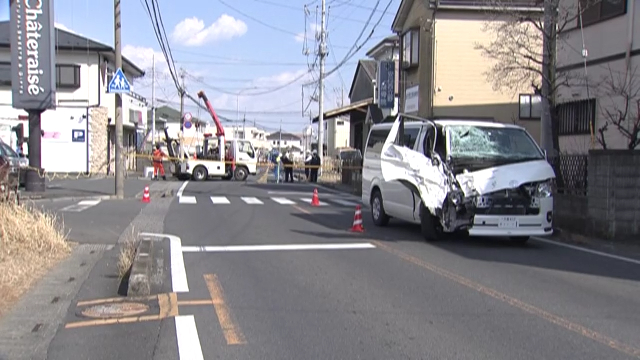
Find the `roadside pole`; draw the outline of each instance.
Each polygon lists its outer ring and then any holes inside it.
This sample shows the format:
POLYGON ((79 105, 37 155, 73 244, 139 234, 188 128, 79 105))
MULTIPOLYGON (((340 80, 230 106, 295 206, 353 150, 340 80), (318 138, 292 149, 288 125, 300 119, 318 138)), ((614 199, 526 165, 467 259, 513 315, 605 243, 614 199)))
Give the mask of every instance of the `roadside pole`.
MULTIPOLYGON (((116 106, 115 117, 115 192, 116 198, 121 199, 124 197, 124 167, 122 150, 123 144, 123 130, 122 107, 122 95, 119 93, 115 93, 115 108, 116 106)), ((121 39, 121 19, 120 0, 114 0, 114 13, 115 45, 115 65, 116 69, 122 69, 121 39)))
POLYGON ((152 138, 151 142, 152 146, 152 152, 155 147, 156 119, 155 95, 155 75, 156 77, 155 68, 155 54, 153 54, 152 57, 153 64, 152 67, 152 92, 151 96, 152 116, 152 123, 151 132, 152 138))

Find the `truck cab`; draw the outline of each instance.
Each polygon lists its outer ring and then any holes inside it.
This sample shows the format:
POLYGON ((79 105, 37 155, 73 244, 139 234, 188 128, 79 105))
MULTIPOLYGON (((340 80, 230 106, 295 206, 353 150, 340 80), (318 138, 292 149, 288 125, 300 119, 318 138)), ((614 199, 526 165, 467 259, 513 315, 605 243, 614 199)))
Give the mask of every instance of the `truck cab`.
POLYGON ((204 181, 211 177, 221 178, 227 180, 234 179, 240 181, 245 181, 249 175, 256 175, 257 171, 257 159, 255 150, 250 141, 235 139, 225 141, 225 149, 221 150, 225 153, 224 161, 220 160, 220 150, 216 144, 209 141, 211 137, 206 134, 201 151, 197 154, 195 159, 188 159, 182 162, 181 167, 181 172, 187 174, 195 181, 204 181))

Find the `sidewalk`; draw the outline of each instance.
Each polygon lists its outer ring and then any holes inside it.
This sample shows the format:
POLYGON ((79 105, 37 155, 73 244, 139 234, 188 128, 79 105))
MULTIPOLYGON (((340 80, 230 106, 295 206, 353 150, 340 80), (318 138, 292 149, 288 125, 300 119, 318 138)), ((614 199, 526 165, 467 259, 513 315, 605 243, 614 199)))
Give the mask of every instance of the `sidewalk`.
MULTIPOLYGON (((32 200, 36 201, 43 200, 50 200, 92 198, 109 198, 115 194, 115 178, 101 178, 56 179, 45 182, 46 188, 44 192, 28 192, 22 189, 20 195, 22 200, 32 200)), ((151 183, 151 179, 124 178, 124 198, 135 198, 144 188, 144 186, 151 183)))

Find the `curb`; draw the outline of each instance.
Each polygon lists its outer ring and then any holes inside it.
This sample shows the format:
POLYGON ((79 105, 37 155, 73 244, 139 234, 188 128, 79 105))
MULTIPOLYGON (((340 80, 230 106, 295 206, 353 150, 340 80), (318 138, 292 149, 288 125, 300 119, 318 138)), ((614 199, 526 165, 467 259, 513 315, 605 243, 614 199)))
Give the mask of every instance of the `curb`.
POLYGON ((137 247, 133 263, 131 267, 128 283, 127 296, 146 296, 150 295, 151 289, 150 278, 152 263, 153 240, 148 239, 142 239, 137 247))
POLYGON ((131 297, 155 295, 163 293, 165 258, 165 248, 168 242, 163 244, 164 238, 156 238, 149 236, 145 236, 140 238, 129 276, 127 292, 127 297, 131 297))

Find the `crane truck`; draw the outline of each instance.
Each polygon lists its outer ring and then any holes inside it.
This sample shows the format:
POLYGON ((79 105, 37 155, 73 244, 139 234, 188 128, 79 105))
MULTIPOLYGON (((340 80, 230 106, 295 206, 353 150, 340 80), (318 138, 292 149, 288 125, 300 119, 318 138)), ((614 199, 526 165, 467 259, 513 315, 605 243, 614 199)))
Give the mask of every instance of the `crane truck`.
POLYGON ((216 134, 217 142, 211 143, 212 134, 205 134, 202 148, 200 152, 196 154, 195 158, 187 158, 177 160, 176 169, 178 178, 191 178, 196 181, 204 181, 211 177, 216 177, 228 180, 233 179, 241 181, 246 180, 249 175, 256 175, 257 171, 257 160, 256 153, 250 141, 237 139, 225 140, 225 133, 224 129, 204 91, 200 91, 197 96, 204 101, 206 107, 216 126, 216 134))

